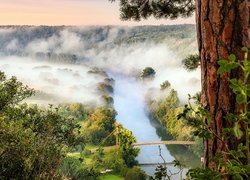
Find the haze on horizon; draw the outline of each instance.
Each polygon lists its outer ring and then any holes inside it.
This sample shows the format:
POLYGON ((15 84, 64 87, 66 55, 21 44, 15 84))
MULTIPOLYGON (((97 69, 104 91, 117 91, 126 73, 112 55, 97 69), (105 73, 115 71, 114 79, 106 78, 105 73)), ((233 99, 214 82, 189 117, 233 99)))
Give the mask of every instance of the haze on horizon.
POLYGON ((129 21, 125 22, 120 20, 119 11, 119 5, 118 1, 115 3, 111 3, 107 0, 45 0, 41 1, 27 0, 0 0, 0 25, 80 25, 86 26, 89 25, 127 25, 131 26, 136 25, 158 25, 165 24, 163 25, 178 24, 194 24, 195 20, 194 16, 186 19, 168 20, 159 20, 151 19, 138 22, 129 21))

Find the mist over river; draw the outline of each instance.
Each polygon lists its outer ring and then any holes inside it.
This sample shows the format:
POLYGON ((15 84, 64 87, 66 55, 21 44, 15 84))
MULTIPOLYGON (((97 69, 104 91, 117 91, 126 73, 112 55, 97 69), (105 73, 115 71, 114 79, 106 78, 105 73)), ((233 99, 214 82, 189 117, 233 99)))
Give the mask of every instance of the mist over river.
MULTIPOLYGON (((163 139, 157 135, 156 129, 151 123, 149 118, 146 113, 145 108, 145 99, 143 91, 143 84, 139 81, 133 78, 126 77, 122 75, 113 74, 112 77, 115 81, 114 92, 114 106, 118 114, 117 117, 117 121, 121 123, 124 127, 132 131, 136 138, 138 142, 142 143, 145 142, 155 142, 163 139)), ((142 164, 141 168, 149 175, 153 175, 156 167, 158 163, 164 163, 163 159, 159 155, 159 145, 155 145, 151 146, 143 146, 139 147, 141 152, 137 158, 139 164, 142 164)), ((166 145, 160 145, 161 150, 161 154, 164 158, 167 163, 172 163, 175 159, 170 153, 166 145)), ((173 173, 179 170, 172 165, 168 165, 168 169, 173 173)), ((172 179, 180 179, 180 174, 172 177, 172 179)), ((185 169, 182 174, 184 175, 188 169, 185 169)), ((176 146, 177 148, 182 146, 176 146)))
MULTIPOLYGON (((145 142, 150 142, 161 141, 161 140, 156 133, 156 129, 150 124, 150 121, 146 114, 144 108, 145 110, 144 96, 143 96, 141 84, 138 81, 124 77, 118 76, 114 77, 115 81, 114 102, 114 106, 118 114, 117 119, 124 127, 132 131, 136 138, 138 142, 142 143, 145 142)), ((149 164, 154 163, 163 162, 159 155, 159 150, 158 146, 140 146, 141 152, 137 158, 140 164, 149 164)), ((165 145, 161 145, 162 155, 165 157, 167 162, 172 162, 174 159, 170 154, 165 145)))

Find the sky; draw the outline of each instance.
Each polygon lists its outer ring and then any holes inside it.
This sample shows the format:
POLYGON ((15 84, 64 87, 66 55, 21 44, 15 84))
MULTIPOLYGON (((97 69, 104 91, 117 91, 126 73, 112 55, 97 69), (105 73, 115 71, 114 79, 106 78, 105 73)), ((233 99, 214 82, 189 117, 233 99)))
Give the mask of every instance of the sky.
POLYGON ((194 24, 195 22, 194 17, 186 19, 168 20, 156 20, 153 18, 139 22, 129 21, 121 21, 119 15, 119 5, 118 0, 116 3, 112 3, 107 0, 0 0, 0 25, 84 25, 133 25, 150 25, 173 24, 194 24))

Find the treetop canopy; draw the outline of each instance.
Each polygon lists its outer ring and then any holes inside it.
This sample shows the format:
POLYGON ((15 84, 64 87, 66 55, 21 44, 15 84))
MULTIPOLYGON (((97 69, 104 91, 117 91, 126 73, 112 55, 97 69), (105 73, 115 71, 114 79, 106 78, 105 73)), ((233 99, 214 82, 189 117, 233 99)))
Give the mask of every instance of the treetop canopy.
MULTIPOLYGON (((146 19, 152 16, 158 19, 163 18, 175 19, 179 17, 188 17, 192 15, 195 9, 195 1, 193 0, 119 0, 120 2, 121 19, 124 20, 134 20, 139 21, 142 19, 146 19)), ((112 2, 117 1, 115 0, 108 0, 112 2)))

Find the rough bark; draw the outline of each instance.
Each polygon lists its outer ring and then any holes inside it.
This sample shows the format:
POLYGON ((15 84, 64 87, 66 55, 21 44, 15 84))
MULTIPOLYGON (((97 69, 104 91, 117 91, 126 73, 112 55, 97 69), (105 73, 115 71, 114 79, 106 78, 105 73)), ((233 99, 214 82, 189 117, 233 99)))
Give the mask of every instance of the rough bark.
MULTIPOLYGON (((223 128, 231 126, 223 117, 229 112, 235 113, 241 108, 236 105, 235 97, 229 90, 228 78, 239 76, 239 72, 234 72, 222 75, 221 76, 217 75, 218 64, 216 63, 221 59, 226 59, 230 53, 235 53, 237 56, 242 58, 243 54, 240 49, 243 47, 250 47, 249 34, 250 34, 249 27, 249 15, 248 0, 196 0, 196 15, 198 44, 201 60, 202 97, 201 100, 203 105, 211 114, 212 118, 211 122, 206 122, 213 131, 221 138, 223 128)), ((210 160, 218 153, 226 150, 226 146, 230 147, 231 150, 236 145, 229 141, 222 142, 215 137, 204 142, 204 154, 205 166, 213 169, 217 166, 210 160)))

